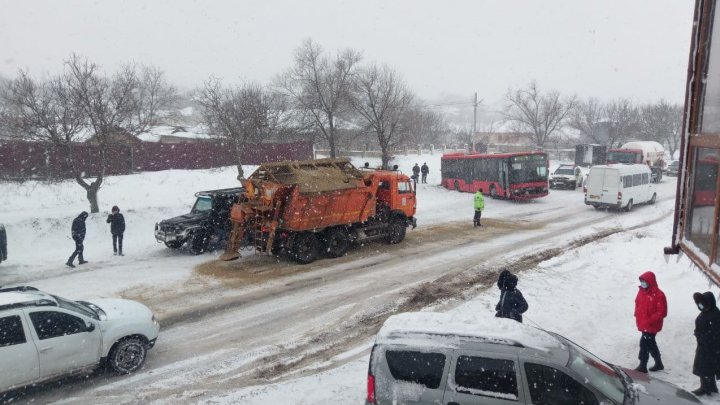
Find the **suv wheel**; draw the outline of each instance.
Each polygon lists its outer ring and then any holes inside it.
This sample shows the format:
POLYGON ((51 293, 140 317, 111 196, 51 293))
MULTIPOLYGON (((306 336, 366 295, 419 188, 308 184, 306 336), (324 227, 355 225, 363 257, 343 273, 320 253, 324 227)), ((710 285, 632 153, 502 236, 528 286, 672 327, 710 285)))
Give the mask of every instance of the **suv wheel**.
POLYGON ((189 250, 191 254, 195 255, 199 255, 203 253, 207 250, 209 240, 205 232, 199 231, 201 232, 197 232, 191 236, 189 243, 189 250))
POLYGON ((145 360, 147 352, 147 348, 142 340, 138 338, 127 338, 116 343, 113 347, 108 358, 108 364, 114 371, 120 374, 127 374, 136 371, 141 367, 145 360))

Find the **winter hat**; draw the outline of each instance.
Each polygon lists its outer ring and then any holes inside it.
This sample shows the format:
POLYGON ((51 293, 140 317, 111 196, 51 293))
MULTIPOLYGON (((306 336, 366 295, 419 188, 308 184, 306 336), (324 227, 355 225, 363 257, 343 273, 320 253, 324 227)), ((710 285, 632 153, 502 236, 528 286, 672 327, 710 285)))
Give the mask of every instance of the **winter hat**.
POLYGON ((117 212, 115 211, 119 212, 120 211, 118 205, 117 207, 116 205, 112 207, 111 212, 117 212))
POLYGON ((86 211, 82 211, 79 216, 85 219, 86 218, 88 217, 88 213, 86 211))

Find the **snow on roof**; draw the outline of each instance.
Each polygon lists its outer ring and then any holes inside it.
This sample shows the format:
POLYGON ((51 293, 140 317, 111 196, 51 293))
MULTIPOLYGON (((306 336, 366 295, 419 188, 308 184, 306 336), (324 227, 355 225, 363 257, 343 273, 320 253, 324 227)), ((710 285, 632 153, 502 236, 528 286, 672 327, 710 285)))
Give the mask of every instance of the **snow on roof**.
POLYGON ((51 299, 47 294, 40 292, 31 292, 27 291, 23 292, 15 291, 6 292, 0 293, 0 306, 14 304, 19 303, 32 302, 37 301, 43 299, 51 299))
POLYGON ((449 337, 463 337, 476 338, 496 343, 512 345, 516 344, 545 351, 562 348, 563 344, 551 335, 544 331, 509 319, 497 318, 491 315, 453 314, 426 312, 410 312, 391 316, 386 320, 377 337, 378 342, 413 336, 413 341, 417 341, 416 334, 445 335, 449 337))

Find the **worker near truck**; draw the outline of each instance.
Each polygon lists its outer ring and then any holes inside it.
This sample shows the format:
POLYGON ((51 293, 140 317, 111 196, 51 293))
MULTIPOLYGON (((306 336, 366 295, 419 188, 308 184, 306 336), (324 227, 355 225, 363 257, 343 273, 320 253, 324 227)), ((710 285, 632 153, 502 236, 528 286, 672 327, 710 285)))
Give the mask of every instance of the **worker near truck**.
POLYGON ((474 211, 475 209, 473 224, 474 222, 474 227, 478 227, 482 226, 480 222, 483 209, 484 209, 484 198, 481 188, 474 194, 474 211))

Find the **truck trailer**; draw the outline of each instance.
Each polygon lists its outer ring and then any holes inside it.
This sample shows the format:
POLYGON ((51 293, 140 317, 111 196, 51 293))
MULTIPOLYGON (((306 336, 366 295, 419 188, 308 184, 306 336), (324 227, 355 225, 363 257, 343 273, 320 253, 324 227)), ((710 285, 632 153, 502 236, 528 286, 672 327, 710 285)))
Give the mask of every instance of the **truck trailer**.
POLYGON ((607 159, 607 164, 621 163, 622 164, 645 164, 649 166, 652 173, 652 181, 656 183, 660 182, 662 178, 662 173, 665 165, 664 158, 665 153, 663 147, 660 143, 652 141, 633 141, 624 144, 619 148, 608 150, 607 159))
POLYGON ((392 170, 361 170, 354 167, 347 158, 271 163, 261 165, 244 183, 245 197, 231 208, 232 231, 226 252, 221 256, 221 260, 233 260, 240 257, 238 250, 244 242, 250 243, 258 254, 285 255, 302 264, 310 263, 322 256, 333 257, 343 256, 351 245, 374 241, 382 241, 392 244, 401 242, 405 237, 407 226, 416 227, 416 195, 410 178, 401 172, 392 170))

